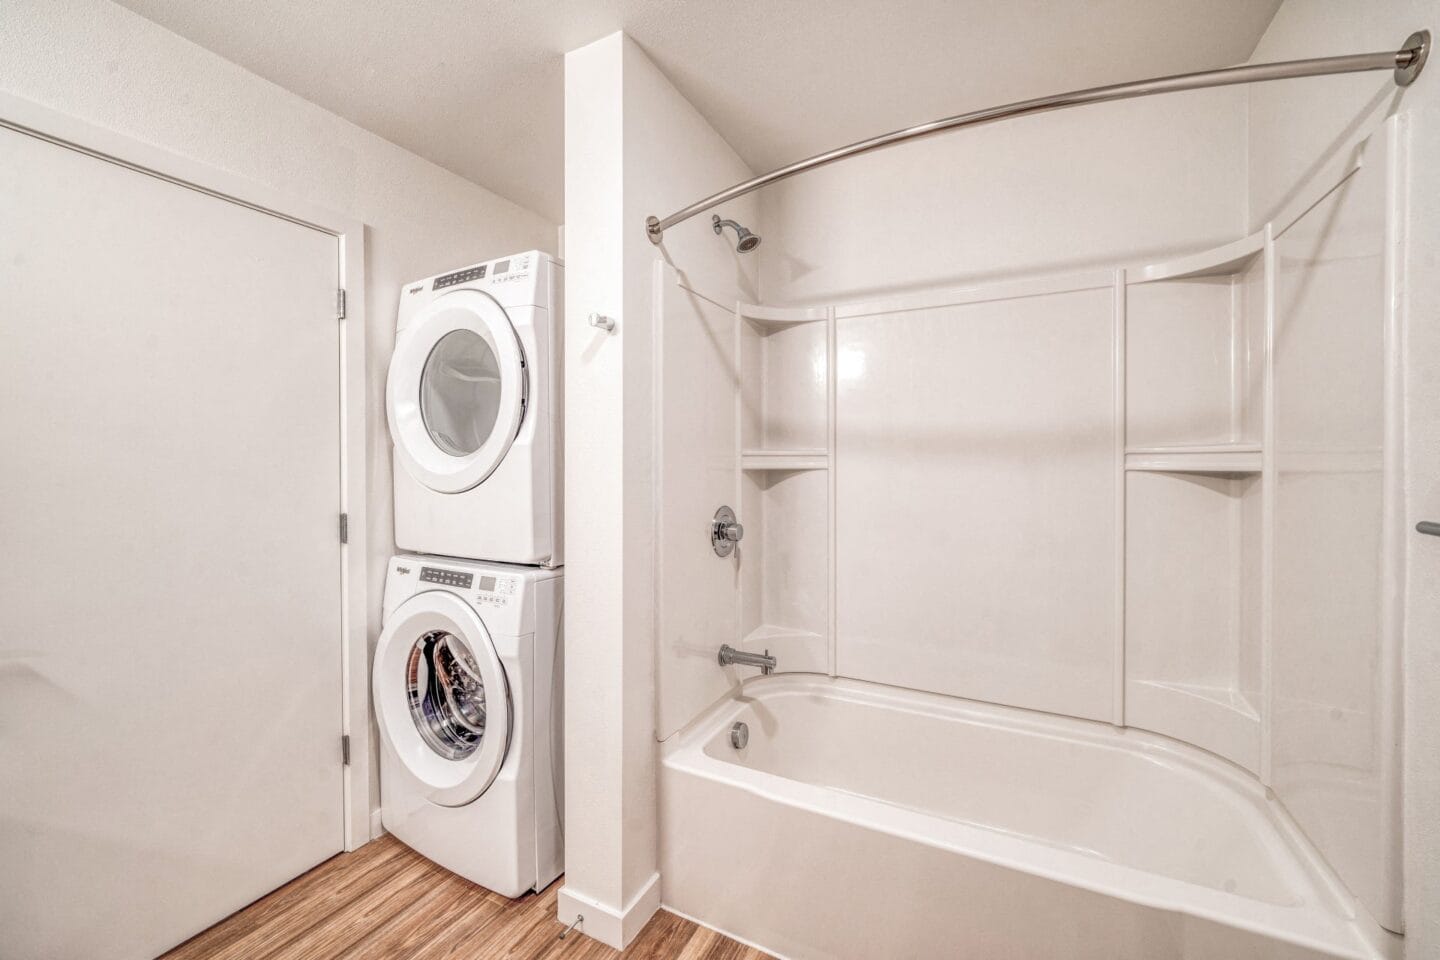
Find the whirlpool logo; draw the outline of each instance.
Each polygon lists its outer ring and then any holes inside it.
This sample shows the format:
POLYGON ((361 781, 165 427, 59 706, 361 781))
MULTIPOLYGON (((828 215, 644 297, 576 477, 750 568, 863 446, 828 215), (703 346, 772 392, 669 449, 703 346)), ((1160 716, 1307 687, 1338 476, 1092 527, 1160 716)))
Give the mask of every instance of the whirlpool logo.
POLYGON ((397 574, 406 575, 410 574, 411 570, 409 567, 401 566, 397 565, 396 570, 397 574))

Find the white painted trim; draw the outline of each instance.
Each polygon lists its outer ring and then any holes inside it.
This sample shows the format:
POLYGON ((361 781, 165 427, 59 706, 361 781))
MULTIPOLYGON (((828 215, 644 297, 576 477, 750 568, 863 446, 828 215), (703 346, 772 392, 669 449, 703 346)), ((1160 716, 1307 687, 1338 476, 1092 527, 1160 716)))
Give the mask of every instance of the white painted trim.
POLYGON ((339 508, 350 515, 348 544, 341 545, 341 605, 342 719, 340 732, 351 737, 351 764, 343 769, 344 847, 350 851, 371 839, 373 822, 368 800, 372 781, 368 637, 370 632, 366 559, 366 450, 364 226, 359 221, 310 204, 258 183, 8 93, 0 92, 0 126, 62 146, 92 157, 334 236, 338 247, 337 281, 346 292, 346 319, 341 322, 339 339, 341 448, 339 508))
POLYGON ((557 919, 568 926, 578 916, 584 917, 575 930, 618 950, 623 950, 637 937, 645 925, 660 908, 660 875, 656 871, 624 907, 618 910, 603 904, 597 899, 577 891, 568 883, 559 890, 557 901, 557 919))
POLYGON ((841 304, 834 308, 834 317, 841 319, 961 305, 1109 288, 1113 282, 1114 270, 1104 270, 1001 281, 964 287, 946 288, 896 295, 884 298, 841 304))
POLYGON ((377 807, 371 811, 370 818, 370 840, 381 838, 386 832, 383 825, 382 809, 377 807))

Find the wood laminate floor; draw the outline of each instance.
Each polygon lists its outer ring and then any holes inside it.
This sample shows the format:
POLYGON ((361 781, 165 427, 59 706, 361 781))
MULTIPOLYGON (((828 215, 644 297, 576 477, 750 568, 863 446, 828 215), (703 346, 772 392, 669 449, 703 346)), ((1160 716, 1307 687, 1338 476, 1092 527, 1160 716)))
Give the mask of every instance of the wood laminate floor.
POLYGON ((162 960, 485 960, 768 960, 768 955, 664 911, 658 913, 623 954, 581 935, 556 939, 564 927, 555 919, 559 880, 541 893, 511 901, 443 870, 387 835, 351 853, 338 855, 165 954, 162 960))

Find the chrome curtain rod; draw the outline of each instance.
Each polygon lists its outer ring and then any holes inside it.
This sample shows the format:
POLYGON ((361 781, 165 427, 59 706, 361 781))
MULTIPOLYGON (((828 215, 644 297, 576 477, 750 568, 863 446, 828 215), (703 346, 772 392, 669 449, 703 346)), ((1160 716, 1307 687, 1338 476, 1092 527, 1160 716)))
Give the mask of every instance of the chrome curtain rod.
POLYGON ((660 244, 665 230, 698 214, 769 185, 804 172, 905 141, 946 131, 1062 108, 1197 89, 1305 77, 1393 69, 1395 84, 1406 87, 1418 77, 1428 56, 1431 35, 1427 29, 1411 34, 1397 51, 1340 56, 1225 68, 1097 87, 1003 105, 901 129, 822 153, 747 180, 692 204, 662 219, 650 215, 646 221, 646 233, 652 243, 660 244))

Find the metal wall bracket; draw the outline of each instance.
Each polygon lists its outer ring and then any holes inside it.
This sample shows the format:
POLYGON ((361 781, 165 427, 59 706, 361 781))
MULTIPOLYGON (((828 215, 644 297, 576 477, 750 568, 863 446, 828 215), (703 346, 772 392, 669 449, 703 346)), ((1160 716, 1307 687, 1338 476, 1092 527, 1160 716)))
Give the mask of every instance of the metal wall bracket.
POLYGON ((1431 41, 1430 32, 1426 30, 1420 30, 1410 35, 1402 45, 1401 52, 1411 54, 1410 61, 1402 66, 1397 66, 1394 71, 1394 82, 1401 87, 1409 86, 1421 73, 1426 62, 1431 41))

